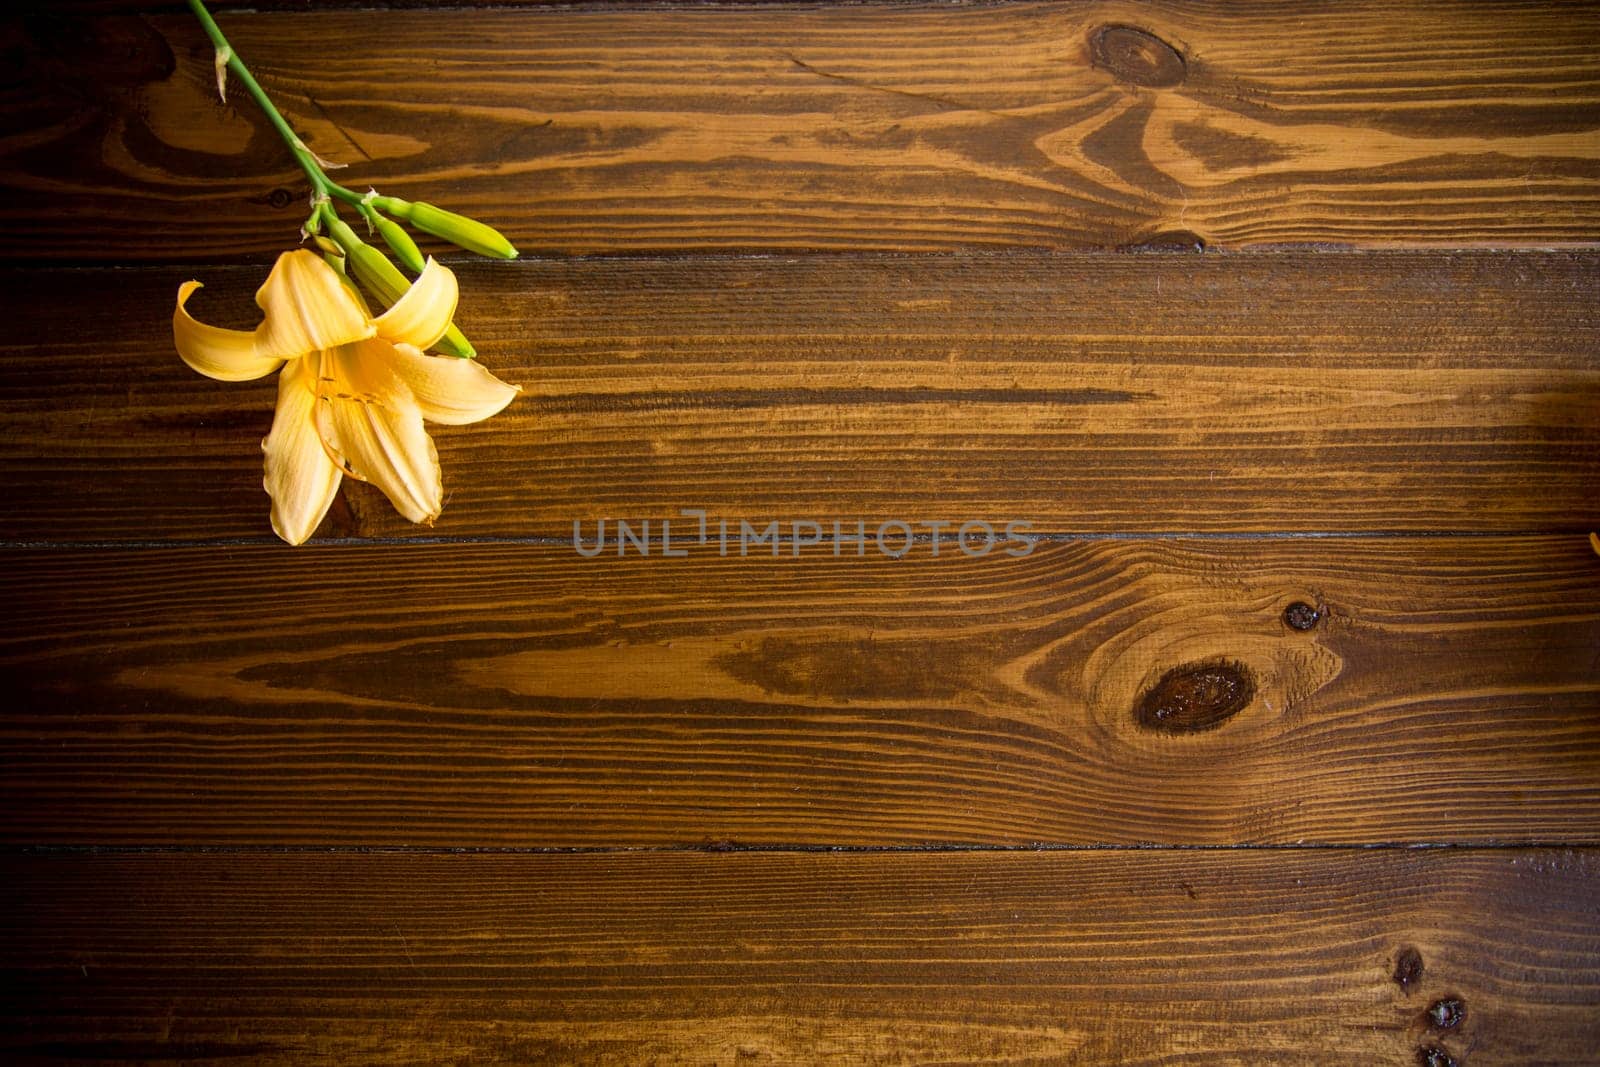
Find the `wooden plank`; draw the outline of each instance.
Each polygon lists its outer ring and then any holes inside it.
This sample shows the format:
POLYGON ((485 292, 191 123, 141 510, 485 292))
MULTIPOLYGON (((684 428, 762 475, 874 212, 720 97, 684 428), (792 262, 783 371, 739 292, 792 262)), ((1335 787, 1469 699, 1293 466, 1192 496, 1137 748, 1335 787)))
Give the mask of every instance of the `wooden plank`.
MULTIPOLYGON (((1143 244, 1592 245, 1600 228, 1600 8, 1588 3, 1447 0, 1211 3, 1161 2, 900 6, 499 10, 230 13, 224 28, 313 150, 351 165, 349 182, 481 214, 531 253, 972 248, 1101 248, 1143 244)), ((41 14, 8 23, 3 38, 16 62, 0 163, 0 257, 107 262, 270 256, 291 239, 304 213, 303 185, 268 125, 248 104, 216 101, 209 45, 190 17, 41 14)))
POLYGON ((0 961, 12 987, 0 1010, 0 1038, 9 1062, 237 1058, 263 1063, 343 1062, 435 1064, 534 1063, 991 1063, 1416 1065, 1421 1048, 1442 1048, 1463 1064, 1586 1063, 1600 1044, 1600 861, 1591 850, 1222 851, 1218 852, 730 855, 106 854, 7 857, 0 887, 0 961))
MULTIPOLYGON (((462 321, 492 368, 527 391, 508 411, 477 427, 436 427, 449 503, 433 530, 405 523, 374 489, 347 482, 324 536, 570 537, 574 520, 670 518, 691 507, 731 521, 1028 521, 1052 531, 1572 531, 1600 526, 1600 321, 1593 313, 1600 258, 1589 254, 1295 254, 1244 256, 1047 256, 539 262, 464 266, 462 321)), ((271 424, 275 383, 221 384, 198 377, 175 358, 167 318, 183 271, 23 271, 0 277, 0 288, 40 327, 0 339, 0 474, 9 490, 0 536, 11 542, 270 538, 258 443, 271 424)), ((212 320, 252 325, 259 269, 207 269, 193 307, 212 320)))
POLYGON ((921 546, 903 559, 840 556, 820 545, 793 557, 579 558, 569 546, 453 545, 10 551, 0 671, 11 709, 0 724, 0 840, 17 844, 639 846, 736 842, 769 845, 1403 843, 1595 843, 1599 818, 1600 564, 1582 537, 1058 542, 1019 558, 921 546))

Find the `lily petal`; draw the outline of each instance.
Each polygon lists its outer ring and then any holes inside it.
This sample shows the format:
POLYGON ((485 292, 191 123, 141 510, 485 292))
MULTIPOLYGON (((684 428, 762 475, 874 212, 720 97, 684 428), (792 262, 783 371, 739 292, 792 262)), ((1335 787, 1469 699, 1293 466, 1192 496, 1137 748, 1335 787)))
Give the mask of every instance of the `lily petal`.
POLYGON ((435 423, 458 425, 481 421, 501 411, 520 393, 521 387, 502 382, 477 361, 447 356, 432 356, 411 345, 402 343, 393 346, 392 369, 409 388, 424 418, 435 423))
POLYGON ((325 451, 313 421, 319 353, 313 353, 287 366, 280 375, 277 407, 272 430, 261 444, 266 456, 264 486, 272 500, 271 520, 274 531, 286 542, 297 545, 310 538, 330 508, 342 480, 341 472, 325 451))
POLYGON ((190 280, 180 286, 173 322, 174 340, 179 355, 191 368, 211 378, 224 381, 244 381, 260 378, 279 368, 284 362, 283 358, 262 355, 258 352, 255 333, 222 328, 199 322, 187 312, 185 304, 194 291, 202 287, 202 283, 190 280))
POLYGON ((312 250, 298 249, 280 255, 266 281, 257 292, 256 301, 266 316, 256 331, 256 347, 261 354, 286 359, 371 337, 377 332, 364 310, 347 292, 337 273, 312 250))
POLYGON ((377 485, 403 516, 413 522, 432 524, 443 508, 441 472, 436 451, 424 428, 421 411, 404 381, 391 368, 393 347, 380 338, 340 347, 324 353, 317 383, 317 399, 314 417, 317 430, 329 457, 351 477, 377 485))
POLYGON ((378 336, 395 343, 403 342, 424 349, 436 344, 448 329, 455 312, 458 300, 458 286, 453 272, 430 257, 421 274, 400 299, 375 321, 378 336))

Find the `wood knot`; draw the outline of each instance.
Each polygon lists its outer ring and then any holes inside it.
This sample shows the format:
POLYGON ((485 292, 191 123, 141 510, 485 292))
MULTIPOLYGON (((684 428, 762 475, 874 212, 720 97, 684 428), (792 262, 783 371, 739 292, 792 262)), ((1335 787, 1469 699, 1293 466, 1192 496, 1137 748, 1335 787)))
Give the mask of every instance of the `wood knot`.
POLYGON ((1189 664, 1169 671, 1138 701, 1134 710, 1135 720, 1143 727, 1168 733, 1193 733, 1215 728, 1249 705, 1255 694, 1255 685, 1243 667, 1226 663, 1189 664))
POLYGON ((1435 1030, 1448 1031, 1459 1027, 1465 1017, 1467 1007, 1459 997, 1446 997, 1438 1000, 1429 1006, 1425 1013, 1427 1024, 1435 1030))
POLYGON ((1289 628, 1299 631, 1309 631, 1316 626, 1321 617, 1321 612, 1317 607, 1302 601, 1297 601, 1288 605, 1283 614, 1283 621, 1289 628))
POLYGON ((1176 49, 1151 33, 1134 27, 1114 25, 1101 28, 1091 36, 1091 52, 1094 65, 1109 70, 1117 79, 1148 88, 1167 88, 1181 84, 1186 78, 1187 71, 1185 61, 1176 49))
POLYGON ((1414 947, 1407 946, 1402 948, 1397 955, 1393 979, 1403 991, 1409 992, 1410 988, 1421 980, 1424 970, 1424 964, 1420 952, 1414 947))
MULTIPOLYGON (((176 58, 164 36, 142 16, 60 16, 52 14, 25 17, 22 28, 39 52, 29 60, 42 60, 43 70, 29 72, 33 77, 42 74, 58 84, 69 84, 75 94, 132 88, 171 78, 177 68, 176 58), (85 71, 93 71, 93 78, 84 77, 85 71)), ((206 50, 208 64, 211 49, 206 50)))

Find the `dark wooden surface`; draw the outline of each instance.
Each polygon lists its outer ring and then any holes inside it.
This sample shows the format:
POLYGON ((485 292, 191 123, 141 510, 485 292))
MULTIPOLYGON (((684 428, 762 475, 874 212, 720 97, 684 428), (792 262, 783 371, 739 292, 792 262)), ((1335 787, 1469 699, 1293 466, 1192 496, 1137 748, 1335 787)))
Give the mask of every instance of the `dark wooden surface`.
POLYGON ((1338 850, 995 853, 490 855, 356 854, 21 856, 5 861, 0 928, 26 964, 9 972, 19 985, 0 1007, 9 1062, 197 1060, 270 1063, 375 1062, 414 1064, 684 1062, 737 1063, 1087 1063, 1416 1064, 1416 1048, 1448 1048, 1469 1063, 1589 1063, 1599 1042, 1600 934, 1593 915, 1597 857, 1588 851, 1338 850), (1428 1017, 1438 1005, 1462 1008, 1459 1024, 1441 1032, 1428 1017))
MULTIPOLYGON (((571 537, 573 520, 674 518, 683 507, 762 525, 771 520, 1027 520, 1051 532, 1585 531, 1600 524, 1599 260, 1580 252, 1226 255, 835 256, 466 264, 462 315, 486 362, 528 395, 482 426, 437 428, 450 504, 432 530, 409 525, 375 492, 349 487, 323 531, 330 536, 571 537)), ((200 378, 172 357, 166 306, 184 278, 208 282, 191 303, 199 315, 251 325, 260 268, 19 271, 0 276, 0 285, 41 321, 75 326, 0 340, 0 406, 10 427, 0 449, 14 504, 0 519, 0 534, 19 541, 193 539, 266 536, 257 447, 271 422, 275 382, 233 385, 200 378)))
POLYGON ((259 464, 274 386, 203 381, 176 360, 168 324, 178 283, 201 279, 200 315, 249 326, 250 295, 303 216, 303 187, 248 101, 215 102, 205 38, 183 11, 110 2, 46 5, 0 22, 0 312, 0 684, 0 1061, 26 1063, 1574 1064, 1600 1062, 1600 563, 1586 538, 1600 516, 1600 6, 1587 3, 1184 2, 939 5, 481 4, 220 12, 224 27, 313 149, 352 164, 343 179, 481 214, 531 254, 517 265, 449 259, 464 284, 458 322, 523 398, 481 427, 436 427, 449 499, 435 528, 412 528, 368 487, 348 484, 314 544, 291 550, 270 536, 259 464), (924 536, 902 560, 813 546, 796 555, 579 556, 572 522, 675 520, 683 507, 748 521, 1025 520, 1047 536, 1029 555, 973 558, 924 536))
MULTIPOLYGON (((436 196, 499 223, 526 253, 1064 248, 1186 244, 1520 245, 1588 244, 1600 223, 1600 7, 1566 2, 1162 2, 732 9, 718 6, 548 12, 478 10, 449 20, 427 11, 272 12, 231 17, 226 30, 311 148, 396 196, 436 196)), ((275 254, 305 215, 300 180, 265 121, 248 106, 216 103, 207 41, 190 17, 45 14, 13 24, 13 90, 0 103, 8 123, 29 128, 5 144, 0 257, 122 261, 126 245, 148 258, 181 261, 275 254)))
POLYGON ((937 560, 926 545, 904 559, 837 557, 824 545, 794 557, 578 558, 568 545, 414 545, 13 551, 4 556, 14 621, 0 658, 13 706, 0 737, 2 833, 11 844, 564 846, 1025 844, 1590 843, 1600 812, 1595 670, 1600 639, 1600 563, 1581 537, 1102 541, 1043 544, 1027 557, 969 559, 948 543, 937 560), (1226 663, 1254 692, 1247 708, 1210 731, 1141 724, 1135 710, 1172 670, 1226 663), (1309 631, 1284 621, 1296 602, 1322 611, 1309 631))

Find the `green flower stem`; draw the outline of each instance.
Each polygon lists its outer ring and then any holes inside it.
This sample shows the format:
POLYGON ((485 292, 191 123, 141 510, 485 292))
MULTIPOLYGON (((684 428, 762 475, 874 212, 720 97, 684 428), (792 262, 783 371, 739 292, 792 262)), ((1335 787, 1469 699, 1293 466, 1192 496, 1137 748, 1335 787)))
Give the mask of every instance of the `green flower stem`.
POLYGON ((276 108, 267 94, 232 48, 201 0, 188 0, 189 6, 206 31, 219 55, 227 55, 226 65, 255 101, 280 135, 311 183, 315 198, 336 198, 359 205, 363 199, 360 195, 331 180, 316 159, 276 108))
MULTIPOLYGON (((318 237, 318 246, 348 285, 347 271, 387 307, 395 303, 412 283, 378 249, 362 241, 339 216, 332 202, 335 198, 353 206, 368 223, 369 236, 375 231, 408 268, 419 273, 426 265, 412 238, 397 224, 380 214, 376 192, 363 196, 331 180, 313 153, 306 147, 235 52, 201 0, 187 0, 214 46, 218 57, 250 94, 279 134, 312 185, 311 210, 302 235, 318 237), (320 236, 325 228, 333 243, 325 244, 320 236), (344 254, 334 256, 332 247, 344 254)), ((394 200, 410 213, 424 209, 425 219, 443 218, 446 238, 468 249, 503 258, 515 258, 516 252, 499 233, 480 223, 423 204, 413 205, 394 200)), ((475 348, 453 323, 434 347, 458 358, 475 358, 475 348)), ((422 224, 424 232, 438 232, 422 224)))

